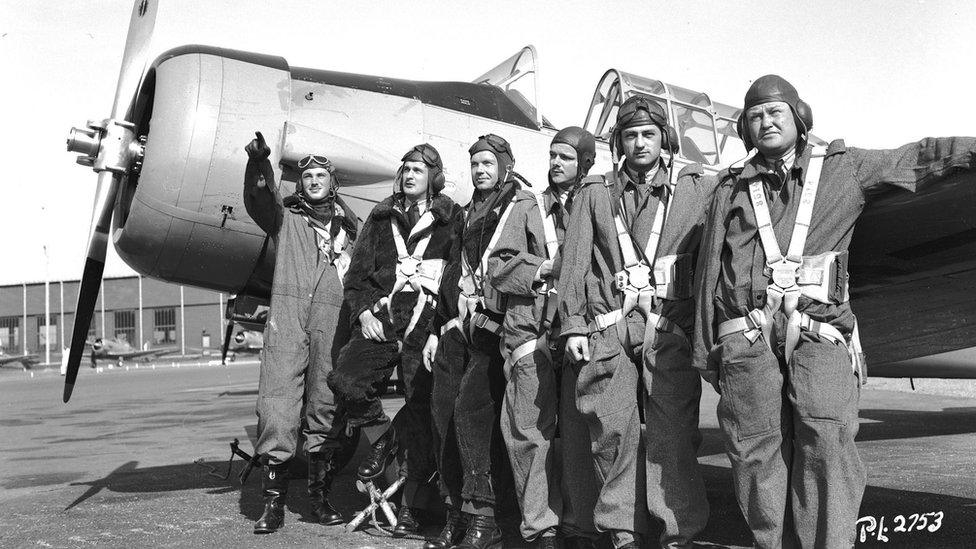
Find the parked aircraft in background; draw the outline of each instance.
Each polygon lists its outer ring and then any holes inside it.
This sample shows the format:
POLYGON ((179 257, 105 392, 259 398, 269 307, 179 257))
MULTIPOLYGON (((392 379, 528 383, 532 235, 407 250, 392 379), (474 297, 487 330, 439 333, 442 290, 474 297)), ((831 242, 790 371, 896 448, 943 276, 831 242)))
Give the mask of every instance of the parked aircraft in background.
POLYGON ((7 355, 0 350, 0 367, 15 364, 19 364, 25 370, 29 370, 34 365, 40 362, 40 360, 37 354, 7 355))
MULTIPOLYGON (((536 52, 530 45, 471 82, 423 82, 288 66, 282 57, 196 45, 173 48, 148 65, 147 53, 157 10, 157 1, 136 0, 111 117, 71 131, 67 149, 82 154, 77 161, 99 173, 86 263, 79 293, 63 399, 70 399, 101 280, 109 237, 121 257, 139 273, 164 280, 238 294, 239 298, 260 302, 269 296, 275 253, 274 244, 250 219, 243 208, 241 175, 246 156, 242 148, 260 129, 272 146, 272 161, 282 168, 284 192, 289 193, 296 177, 295 162, 309 152, 324 152, 333 161, 342 185, 341 193, 361 218, 389 192, 401 152, 422 141, 436 146, 445 162, 446 192, 462 204, 471 196, 467 149, 476 136, 495 132, 512 142, 517 168, 541 189, 548 162, 548 144, 557 129, 542 115, 535 92, 536 52)), ((971 176, 959 176, 906 202, 904 193, 893 191, 875 200, 860 219, 851 252, 852 293, 873 375, 884 375, 886 364, 971 347, 976 341, 976 296, 968 290, 976 284, 976 246, 969 223, 976 215, 976 187, 971 176)), ((620 102, 637 93, 663 105, 679 135, 681 151, 674 157, 676 168, 698 161, 710 175, 747 154, 735 128, 740 109, 713 100, 705 93, 612 69, 600 79, 583 123, 599 140, 595 173, 612 168, 607 138, 620 102)), ((973 361, 959 360, 934 371, 923 362, 893 375, 976 377, 973 361)))
POLYGON ((222 351, 222 363, 226 363, 228 356, 231 361, 235 361, 238 355, 258 355, 263 349, 263 331, 248 330, 244 329, 236 332, 231 339, 228 346, 222 351))
POLYGON ((86 343, 91 347, 91 367, 96 368, 98 359, 107 360, 116 360, 120 368, 126 360, 142 359, 147 361, 160 356, 179 352, 179 347, 162 347, 150 349, 135 349, 125 339, 119 338, 107 339, 97 338, 86 343))

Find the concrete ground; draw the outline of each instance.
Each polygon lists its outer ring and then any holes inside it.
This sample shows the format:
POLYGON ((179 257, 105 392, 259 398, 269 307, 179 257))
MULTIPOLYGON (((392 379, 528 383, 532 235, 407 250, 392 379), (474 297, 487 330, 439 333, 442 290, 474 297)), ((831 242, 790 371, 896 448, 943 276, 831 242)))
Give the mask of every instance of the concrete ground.
MULTIPOLYGON (((252 536, 251 525, 260 514, 258 474, 253 475, 245 485, 208 475, 209 470, 225 473, 230 441, 238 437, 244 450, 251 452, 258 368, 254 361, 226 366, 161 363, 124 369, 82 370, 71 403, 61 404, 62 379, 55 370, 30 372, 2 369, 0 379, 0 547, 420 547, 420 540, 392 540, 369 529, 348 534, 340 527, 325 527, 301 521, 308 509, 300 479, 292 483, 285 529, 271 536, 252 536)), ((868 485, 861 511, 863 544, 891 547, 974 547, 976 521, 976 383, 916 379, 917 392, 910 392, 908 380, 873 380, 862 392, 859 446, 868 471, 868 485)), ((702 405, 703 448, 700 454, 713 515, 702 541, 724 547, 749 546, 750 538, 731 491, 729 468, 715 418, 716 394, 706 387, 702 405)), ((335 501, 348 516, 364 506, 366 498, 355 490, 353 474, 347 471, 337 481, 335 501)), ((392 412, 400 404, 399 398, 385 400, 392 412)), ((519 546, 512 535, 505 545, 519 546)))

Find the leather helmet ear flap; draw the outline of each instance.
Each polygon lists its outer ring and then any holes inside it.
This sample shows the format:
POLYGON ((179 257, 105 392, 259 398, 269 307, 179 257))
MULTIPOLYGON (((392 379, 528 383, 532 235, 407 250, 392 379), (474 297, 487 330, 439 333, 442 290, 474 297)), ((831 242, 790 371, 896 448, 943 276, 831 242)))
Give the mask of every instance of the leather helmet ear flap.
POLYGON ((745 117, 746 111, 742 110, 739 115, 736 122, 736 130, 739 137, 742 141, 745 147, 746 151, 750 151, 753 147, 751 140, 745 127, 745 117))
POLYGON ((435 168, 430 171, 434 172, 429 187, 438 192, 444 188, 446 183, 444 173, 442 168, 435 168))
POLYGON ((805 127, 805 131, 808 132, 813 128, 813 120, 812 109, 806 102, 801 99, 798 99, 795 108, 795 114, 804 125, 805 127))
POLYGON ((666 143, 663 144, 671 154, 675 154, 679 152, 680 148, 680 139, 676 131, 672 126, 668 125, 664 129, 664 135, 666 139, 666 143))

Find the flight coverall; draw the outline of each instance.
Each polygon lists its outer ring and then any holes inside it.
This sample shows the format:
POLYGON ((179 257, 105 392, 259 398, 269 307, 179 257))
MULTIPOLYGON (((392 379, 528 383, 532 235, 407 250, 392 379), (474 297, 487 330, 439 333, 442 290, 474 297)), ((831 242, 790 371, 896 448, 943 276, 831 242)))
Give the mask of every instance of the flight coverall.
POLYGON ((691 546, 691 540, 706 527, 708 506, 696 455, 702 439, 698 428, 701 382, 691 363, 690 334, 694 324, 694 306, 691 295, 691 261, 697 253, 706 210, 716 183, 695 164, 686 167, 678 175, 673 192, 668 190, 668 172, 662 163, 651 182, 635 184, 625 170, 586 178, 575 198, 563 250, 562 272, 558 285, 563 336, 587 335, 591 360, 572 365, 577 370, 576 403, 590 431, 593 457, 603 486, 594 513, 594 522, 600 531, 647 532, 646 509, 665 524, 661 540, 663 546, 691 546), (646 247, 662 199, 670 202, 657 249, 657 259, 676 254, 691 254, 681 279, 687 295, 679 299, 655 299, 650 310, 667 321, 649 326, 636 308, 620 321, 628 343, 623 344, 614 325, 600 330, 597 317, 621 308, 623 297, 614 280, 624 265, 614 219, 614 204, 623 203, 635 249, 646 247), (644 407, 646 439, 641 434, 638 406, 644 407))
MULTIPOLYGON (((343 287, 335 264, 342 261, 338 254, 322 252, 319 247, 317 233, 297 208, 284 208, 280 192, 275 188, 271 162, 249 159, 245 172, 244 204, 248 214, 272 239, 277 250, 269 313, 265 328, 259 384, 257 454, 264 456, 271 466, 283 464, 295 455, 304 396, 305 403, 304 432, 306 439, 304 450, 308 453, 336 451, 342 447, 343 426, 337 424, 335 400, 325 378, 332 369, 334 357, 348 335, 347 311, 343 307, 343 287), (267 184, 261 187, 256 186, 262 177, 267 184)), ((351 248, 358 224, 356 215, 337 197, 329 231, 334 241, 343 231, 348 237, 347 251, 351 248)))
MULTIPOLYGON (((436 298, 419 277, 431 271, 429 265, 421 265, 411 278, 403 280, 406 290, 393 295, 388 308, 386 302, 397 283, 398 253, 391 223, 396 223, 407 252, 414 254, 425 237, 429 236, 421 257, 434 263, 448 259, 462 218, 462 208, 447 196, 438 195, 431 198, 427 211, 431 214, 429 222, 422 217, 413 226, 399 203, 391 196, 376 206, 365 223, 346 277, 345 297, 350 309, 352 332, 350 340, 340 351, 336 369, 328 376, 329 385, 337 396, 349 425, 355 427, 390 423, 380 399, 395 368, 399 367, 405 395, 405 403, 392 422, 400 442, 401 473, 408 479, 404 489, 404 504, 418 507, 425 498, 417 492, 423 489, 435 470, 431 426, 430 401, 432 386, 431 374, 423 366, 422 351, 436 298), (363 336, 359 316, 368 309, 383 323, 386 341, 378 342, 363 336), (418 305, 418 298, 426 304, 418 305)), ((431 280, 435 291, 439 280, 431 280)))
POLYGON ((528 541, 549 530, 559 527, 568 535, 596 537, 591 511, 596 502, 598 486, 590 452, 589 434, 575 407, 575 376, 564 374, 561 385, 567 389, 561 401, 556 369, 562 365, 564 341, 558 338, 557 297, 554 286, 562 256, 558 252, 553 259, 552 278, 544 281, 537 277, 541 264, 548 258, 547 239, 542 216, 551 216, 558 244, 562 245, 571 199, 564 206, 559 199, 559 189, 549 185, 541 195, 545 209, 540 210, 536 195, 528 190, 519 192, 490 262, 493 287, 505 295, 504 343, 507 357, 506 368, 507 383, 501 425, 513 471, 517 496, 522 510, 521 534, 528 541), (512 352, 537 340, 536 349, 513 361, 512 352), (561 437, 560 455, 556 455, 555 440, 558 420, 561 437), (563 464, 568 464, 573 474, 561 475, 563 464))
MULTIPOLYGON (((497 502, 511 491, 511 472, 499 422, 505 388, 500 331, 503 313, 479 305, 476 311, 499 327, 498 333, 476 326, 470 314, 459 327, 451 320, 459 318, 458 300, 461 293, 462 257, 472 266, 478 266, 504 212, 519 189, 518 176, 512 173, 507 180, 478 199, 478 192, 466 208, 466 218, 441 281, 440 294, 429 331, 440 335, 433 365, 432 413, 434 422, 435 448, 442 493, 449 505, 475 515, 494 516, 497 502)), ((479 285, 491 301, 497 296, 485 279, 479 285)))
MULTIPOLYGON (((775 334, 771 350, 763 336, 751 340, 744 331, 718 337, 718 326, 764 306, 771 281, 749 193, 749 183, 760 180, 765 191, 775 238, 783 251, 790 241, 812 150, 808 145, 784 177, 767 167, 760 154, 721 172, 699 258, 700 271, 696 286, 698 317, 694 339, 694 363, 711 380, 717 373, 721 397, 717 412, 732 466, 735 494, 758 547, 849 547, 854 543, 855 525, 866 480, 865 469, 856 449, 860 384, 848 347, 804 329, 791 357, 785 356, 784 339, 775 334)), ((955 170, 976 168, 976 138, 930 138, 890 150, 848 149, 842 140, 833 141, 826 150, 803 254, 805 258, 828 252, 847 252, 857 218, 873 195, 899 188, 913 192, 936 182, 955 170)), ((796 310, 835 328, 849 341, 855 322, 849 301, 822 303, 800 295, 796 310)), ((772 334, 786 333, 787 317, 780 308, 772 318, 772 334)), ((846 284, 846 268, 839 264, 836 283, 846 284)))

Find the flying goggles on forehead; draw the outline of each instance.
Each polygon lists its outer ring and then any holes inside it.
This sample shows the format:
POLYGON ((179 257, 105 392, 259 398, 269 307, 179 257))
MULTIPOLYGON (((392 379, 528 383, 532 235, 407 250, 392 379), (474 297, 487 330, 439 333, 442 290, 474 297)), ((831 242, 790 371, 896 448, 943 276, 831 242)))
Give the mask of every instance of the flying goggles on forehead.
POLYGON ((317 155, 308 155, 299 160, 298 165, 299 170, 303 170, 309 167, 313 163, 321 165, 331 173, 334 171, 334 167, 329 159, 323 156, 317 155))
POLYGON ((497 153, 506 154, 511 157, 513 157, 510 147, 507 141, 501 137, 494 134, 487 134, 478 137, 479 141, 483 140, 497 153))
POLYGON ((422 145, 415 146, 401 158, 401 162, 405 162, 413 160, 414 154, 420 154, 422 160, 421 161, 429 166, 440 166, 440 159, 435 150, 430 147, 422 145))
POLYGON ((638 95, 632 100, 626 101, 621 105, 617 114, 617 127, 624 127, 631 122, 640 110, 644 110, 655 124, 663 127, 667 125, 667 119, 658 103, 650 101, 642 96, 638 95))

